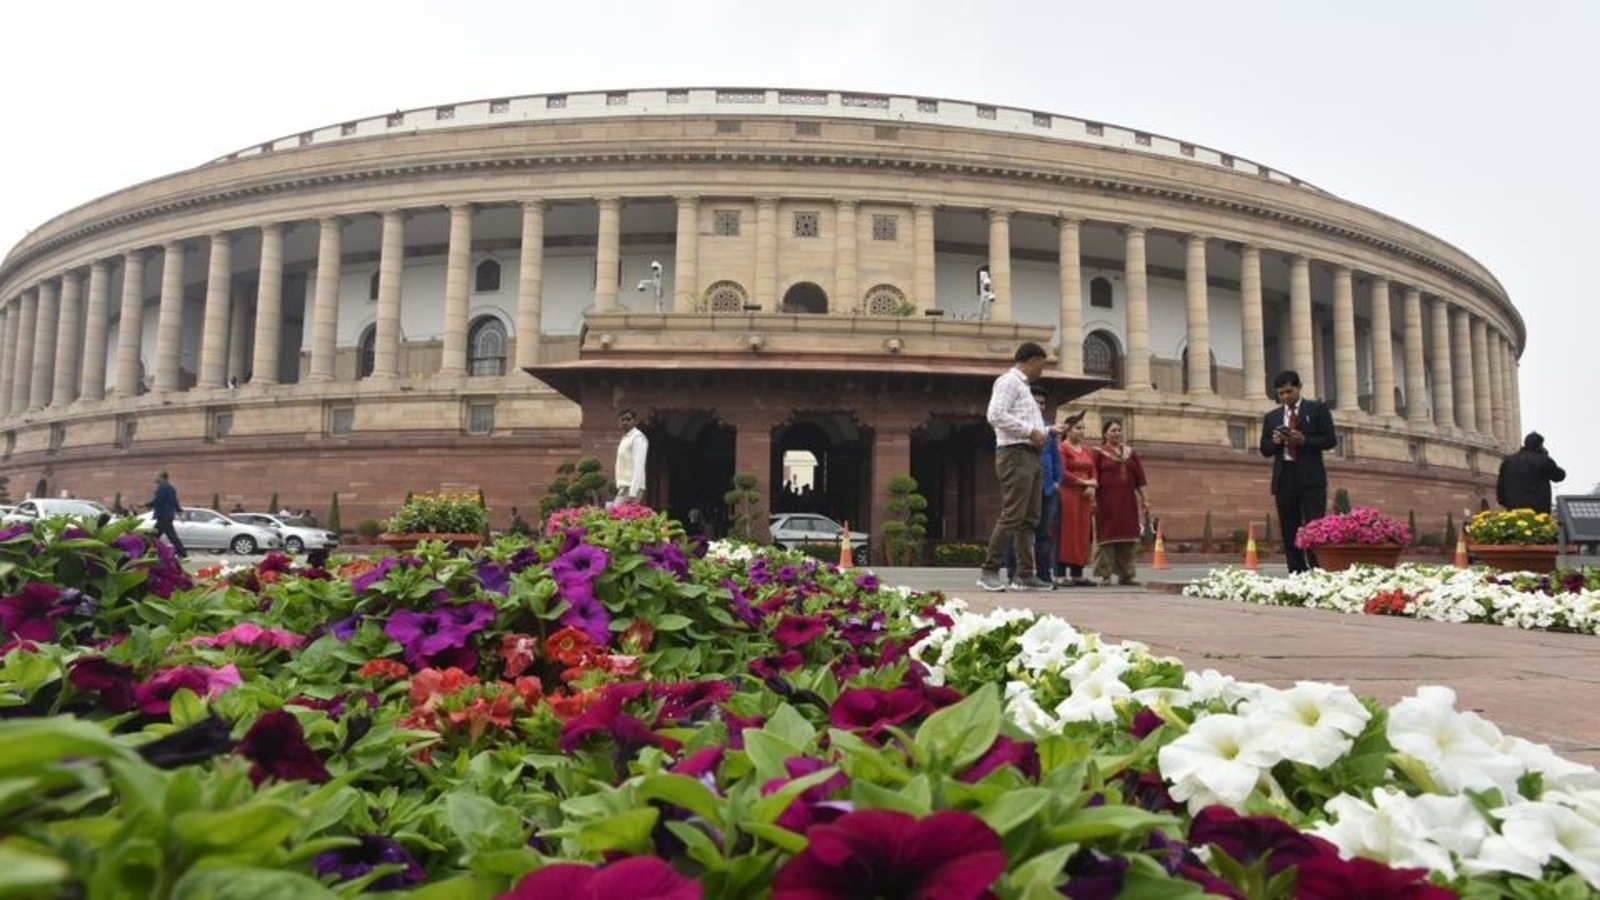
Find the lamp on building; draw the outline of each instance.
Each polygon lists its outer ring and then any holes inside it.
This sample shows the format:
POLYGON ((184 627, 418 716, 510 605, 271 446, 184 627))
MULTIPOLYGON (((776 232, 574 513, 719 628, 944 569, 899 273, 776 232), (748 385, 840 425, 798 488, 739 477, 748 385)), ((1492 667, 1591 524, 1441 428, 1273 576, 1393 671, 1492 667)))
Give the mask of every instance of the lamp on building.
POLYGON ((660 261, 651 261, 650 266, 652 274, 650 278, 640 280, 637 285, 637 291, 642 292, 653 289, 655 298, 655 311, 659 313, 663 311, 663 290, 662 283, 663 267, 660 261))

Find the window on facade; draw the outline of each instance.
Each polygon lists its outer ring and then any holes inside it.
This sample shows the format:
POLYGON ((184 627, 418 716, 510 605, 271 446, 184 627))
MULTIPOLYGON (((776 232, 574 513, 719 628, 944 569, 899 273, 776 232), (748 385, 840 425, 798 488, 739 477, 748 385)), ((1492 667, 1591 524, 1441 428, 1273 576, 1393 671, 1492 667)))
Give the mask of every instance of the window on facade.
POLYGON ((821 124, 817 122, 799 122, 795 124, 795 135, 804 137, 821 136, 821 124))
POLYGON ((65 442, 66 428, 64 424, 52 424, 50 430, 47 448, 47 452, 52 454, 57 453, 61 450, 65 442))
POLYGON ((815 212, 795 212, 794 217, 793 229, 795 237, 807 238, 818 237, 820 232, 819 213, 815 212))
POLYGON ((16 440, 16 434, 13 432, 6 432, 5 437, 3 457, 9 459, 15 450, 16 440))
POLYGON ((466 403, 465 411, 466 429, 469 434, 484 435, 492 433, 495 425, 495 402, 491 400, 471 400, 466 403))
POLYGON ((1245 451, 1248 446, 1248 426, 1236 423, 1229 423, 1226 428, 1230 447, 1236 451, 1245 451))
POLYGON ((233 411, 214 411, 210 414, 209 429, 209 436, 211 440, 225 440, 231 433, 233 421, 233 411))
POLYGON ((864 297, 862 308, 863 314, 875 316, 893 316, 905 314, 908 310, 909 303, 902 291, 891 285, 883 284, 872 287, 864 297))
POLYGON ((705 297, 705 306, 707 311, 715 313, 742 312, 744 306, 748 301, 748 294, 742 286, 732 281, 721 281, 713 284, 708 288, 705 297))
POLYGON ((938 101, 933 99, 917 99, 917 111, 920 113, 938 113, 939 109, 938 101))
POLYGON ((471 376, 505 374, 507 333, 505 327, 497 317, 485 316, 474 322, 469 332, 469 350, 468 371, 471 376))
POLYGON ((336 436, 342 436, 352 433, 355 419, 355 410, 353 405, 347 404, 335 404, 328 407, 328 434, 336 436))
POLYGON ((1106 379, 1116 388, 1123 388, 1121 357, 1117 342, 1113 336, 1106 332, 1097 330, 1085 337, 1083 355, 1085 375, 1106 379))
POLYGON ((873 215, 872 220, 872 240, 877 241, 898 241, 898 215, 873 215))
POLYGON ((137 423, 132 416, 119 416, 116 421, 116 446, 123 449, 130 448, 134 443, 136 435, 137 423))
POLYGON ((498 292, 501 288, 502 267, 498 261, 493 259, 485 259, 478 264, 475 270, 474 281, 474 291, 479 293, 488 292, 498 292))
POLYGON ((740 210, 715 210, 713 216, 713 234, 717 236, 736 237, 740 235, 740 210))
POLYGON ((375 301, 379 299, 380 285, 380 272, 375 270, 371 274, 369 281, 369 288, 368 297, 369 301, 375 301))
POLYGON ((738 134, 742 132, 742 122, 734 120, 717 120, 715 129, 717 134, 738 134))
POLYGON ((376 330, 375 325, 366 327, 358 341, 358 378, 370 377, 375 370, 375 354, 376 330))
POLYGON ((1090 306, 1094 308, 1104 308, 1109 309, 1114 307, 1113 288, 1109 279, 1102 277, 1096 277, 1090 281, 1090 306))

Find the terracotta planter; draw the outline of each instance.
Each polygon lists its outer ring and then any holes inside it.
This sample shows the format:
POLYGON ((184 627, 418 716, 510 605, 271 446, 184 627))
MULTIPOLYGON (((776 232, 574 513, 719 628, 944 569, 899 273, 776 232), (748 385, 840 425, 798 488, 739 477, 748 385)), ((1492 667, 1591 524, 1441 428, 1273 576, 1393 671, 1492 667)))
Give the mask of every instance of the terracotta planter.
POLYGON ((1341 571, 1359 563, 1385 568, 1394 568, 1403 549, 1400 544, 1326 544, 1311 549, 1319 567, 1329 571, 1341 571))
POLYGON ((1478 562, 1504 572, 1530 572, 1544 574, 1553 573, 1560 546, 1553 544, 1515 545, 1474 544, 1468 543, 1469 554, 1478 562))
POLYGON ((456 533, 410 533, 400 534, 387 533, 377 536, 380 542, 398 552, 410 551, 423 541, 430 541, 446 543, 457 550, 476 548, 483 543, 483 536, 478 534, 456 533))

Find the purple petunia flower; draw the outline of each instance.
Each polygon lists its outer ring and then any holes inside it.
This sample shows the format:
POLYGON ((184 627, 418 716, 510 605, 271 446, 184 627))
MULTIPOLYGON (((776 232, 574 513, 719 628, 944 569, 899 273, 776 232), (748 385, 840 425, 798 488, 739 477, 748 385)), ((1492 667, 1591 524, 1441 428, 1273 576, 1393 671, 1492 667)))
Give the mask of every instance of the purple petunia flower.
POLYGON ((675 544, 668 542, 661 542, 655 544, 641 545, 639 550, 646 558, 649 567, 669 572, 681 581, 689 576, 688 561, 681 549, 675 544))
POLYGON ((603 572, 609 561, 609 554, 602 548, 587 544, 580 544, 564 552, 549 564, 549 572, 559 582, 579 580, 591 582, 603 572))
POLYGON ((735 616, 747 625, 754 628, 760 625, 761 617, 751 606, 748 599, 737 584, 730 579, 725 579, 721 585, 730 592, 731 603, 735 616))
POLYGON ((374 567, 358 575, 351 579, 352 592, 358 596, 368 590, 373 584, 382 579, 393 569, 400 564, 397 557, 384 557, 374 567))
POLYGON ((131 667, 113 662, 99 656, 82 656, 70 663, 68 679, 75 688, 99 693, 101 705, 110 712, 119 713, 133 709, 138 705, 134 694, 135 672, 131 667))
POLYGON ((254 763, 249 773, 252 783, 258 786, 269 777, 285 780, 303 780, 314 783, 323 783, 332 778, 322 760, 306 742, 302 726, 294 715, 284 710, 275 710, 263 714, 251 727, 239 744, 239 752, 254 763))
POLYGON ((0 529, 0 542, 9 541, 20 536, 27 535, 31 536, 32 530, 31 525, 25 524, 17 524, 0 529))
POLYGON ((486 591, 497 593, 503 596, 509 595, 509 588, 510 570, 486 558, 480 558, 477 564, 477 574, 481 587, 486 591))
POLYGON ((868 572, 860 575, 855 579, 855 585, 864 592, 872 593, 878 591, 880 587, 880 580, 873 574, 868 572))
POLYGON ((807 831, 808 846, 781 866, 773 881, 771 900, 808 900, 819 897, 910 897, 937 896, 945 900, 976 900, 987 895, 988 889, 1004 870, 1007 861, 997 833, 979 818, 965 811, 947 810, 918 819, 906 813, 882 809, 852 811, 830 824, 814 826, 807 831))
POLYGON ((477 601, 471 603, 440 607, 426 613, 403 609, 391 613, 384 628, 386 635, 402 645, 406 662, 416 668, 445 665, 447 655, 453 658, 466 648, 470 638, 494 620, 495 608, 487 602, 477 601))
POLYGON ((569 597, 569 608, 561 615, 561 620, 564 625, 577 628, 585 633, 595 644, 604 646, 608 641, 610 636, 611 616, 603 604, 591 594, 575 599, 569 597))
POLYGON ((145 555, 148 545, 144 537, 136 533, 127 533, 118 536, 111 541, 111 545, 119 549, 130 559, 139 559, 145 555))
POLYGON ((313 870, 320 877, 334 875, 336 883, 350 881, 366 876, 378 865, 405 865, 404 870, 380 877, 367 886, 372 890, 396 890, 425 880, 426 873, 411 854, 399 842, 382 835, 368 834, 360 836, 358 845, 321 852, 313 860, 313 870))

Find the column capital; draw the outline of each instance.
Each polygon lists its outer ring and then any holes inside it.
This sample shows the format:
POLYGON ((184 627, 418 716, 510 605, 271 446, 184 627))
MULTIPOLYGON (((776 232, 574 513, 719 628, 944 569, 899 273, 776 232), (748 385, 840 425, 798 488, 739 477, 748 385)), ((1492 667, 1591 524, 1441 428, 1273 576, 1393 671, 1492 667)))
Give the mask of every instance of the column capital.
POLYGON ((317 217, 317 221, 320 227, 328 227, 341 228, 350 222, 347 216, 340 214, 334 214, 317 217))
POLYGON ((1054 218, 1058 228, 1081 226, 1083 220, 1080 216, 1061 213, 1054 218))
POLYGON ((517 201, 520 207, 527 209, 535 208, 542 209, 546 208, 547 204, 547 200, 542 197, 524 197, 517 201))
POLYGON ((1013 209, 1001 207, 993 207, 986 210, 986 214, 987 220, 991 223, 1004 220, 1008 221, 1015 211, 1013 209))
POLYGON ((1197 242, 1204 244, 1211 238, 1208 235, 1197 232, 1189 232, 1184 235, 1184 239, 1186 243, 1191 244, 1197 242))
POLYGON ((459 202, 455 203, 449 203, 444 206, 452 216, 459 214, 463 214, 470 215, 475 212, 477 204, 470 202, 459 202))
POLYGON ((673 198, 676 204, 680 206, 691 204, 698 204, 701 198, 699 194, 674 194, 673 198))
POLYGON ((415 213, 408 208, 404 207, 385 207, 373 211, 373 215, 377 216, 381 220, 387 220, 391 217, 397 217, 402 221, 406 221, 414 217, 415 213))
POLYGON ((1135 236, 1142 237, 1147 233, 1147 229, 1143 225, 1129 224, 1125 224, 1118 229, 1124 237, 1131 237, 1135 236))
POLYGON ((860 201, 852 198, 835 198, 835 205, 841 210, 848 208, 853 209, 859 206, 860 201))
POLYGON ((781 198, 774 196, 757 196, 755 201, 758 208, 775 208, 779 203, 781 198))

